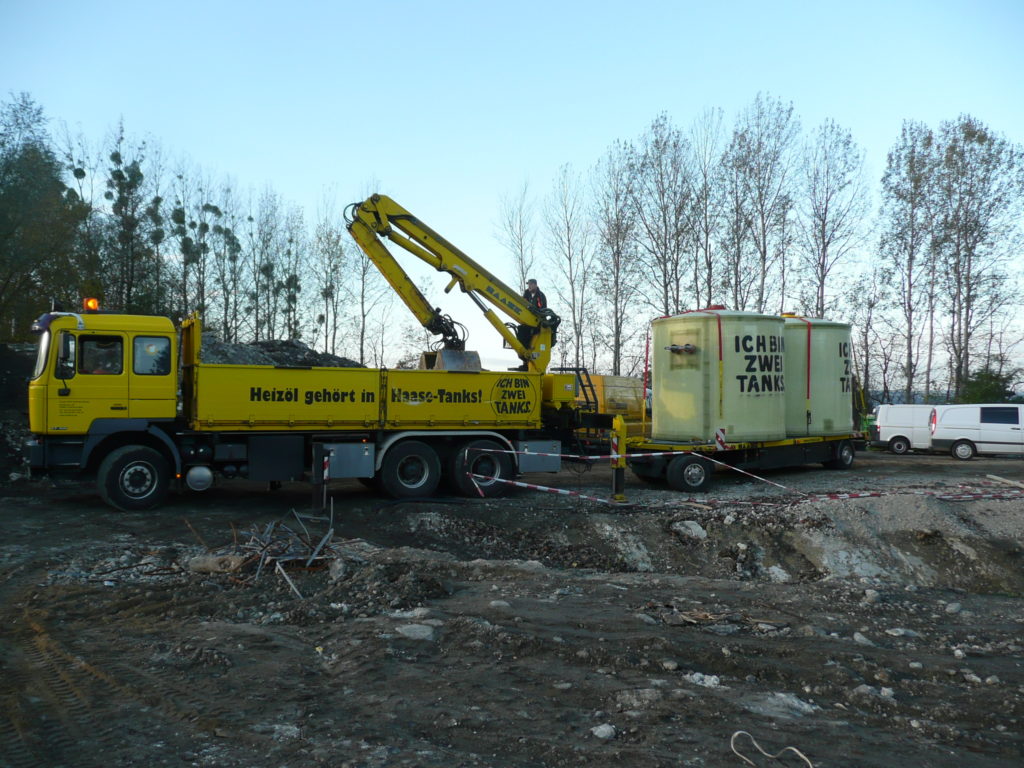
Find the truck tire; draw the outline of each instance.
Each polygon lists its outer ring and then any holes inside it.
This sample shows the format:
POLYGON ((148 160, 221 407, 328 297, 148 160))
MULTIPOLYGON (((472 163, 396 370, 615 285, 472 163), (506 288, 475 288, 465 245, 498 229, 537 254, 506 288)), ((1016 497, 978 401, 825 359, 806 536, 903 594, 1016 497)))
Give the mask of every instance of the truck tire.
POLYGON ((500 452, 505 447, 492 440, 479 439, 470 441, 458 447, 451 456, 448 463, 448 479, 458 494, 465 496, 478 498, 482 491, 483 497, 496 497, 505 493, 509 486, 494 480, 474 480, 469 477, 469 473, 505 480, 513 480, 514 468, 512 459, 508 454, 500 452))
POLYGON ((973 459, 976 454, 975 446, 969 440, 959 440, 952 445, 951 450, 951 454, 954 458, 965 461, 973 459))
POLYGON ((170 479, 170 470, 166 459, 155 449, 143 446, 130 445, 116 449, 104 458, 99 467, 97 478, 97 485, 101 498, 112 506, 123 511, 140 511, 154 508, 162 502, 168 490, 170 479))
POLYGON ((847 470, 853 466, 855 455, 855 450, 851 440, 842 440, 837 444, 835 458, 827 461, 823 462, 823 466, 828 469, 847 470))
POLYGON ((704 491, 712 484, 713 465, 699 456, 691 455, 679 455, 670 460, 666 469, 666 479, 669 486, 673 489, 679 491, 704 491))
POLYGON ((897 455, 904 455, 910 451, 910 443, 908 439, 902 436, 898 436, 892 438, 889 442, 888 447, 889 451, 897 455))
POLYGON ((406 440, 392 447, 384 457, 379 474, 379 482, 383 491, 394 498, 429 497, 436 491, 440 478, 440 461, 436 452, 431 446, 421 441, 413 440, 406 440))

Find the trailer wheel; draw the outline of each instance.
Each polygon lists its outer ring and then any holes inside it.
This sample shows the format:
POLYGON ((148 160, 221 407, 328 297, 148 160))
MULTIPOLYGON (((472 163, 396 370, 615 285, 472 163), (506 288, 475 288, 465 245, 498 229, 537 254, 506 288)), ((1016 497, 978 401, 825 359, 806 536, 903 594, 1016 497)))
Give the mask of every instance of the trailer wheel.
POLYGON ((713 467, 709 462, 698 456, 692 455, 679 455, 670 460, 666 469, 666 479, 669 486, 678 491, 699 491, 706 490, 711 485, 713 473, 713 467))
POLYGON ((846 470, 851 468, 854 462, 855 454, 854 446, 850 440, 841 440, 837 446, 835 458, 822 463, 824 467, 830 469, 846 470))
POLYGON ((395 498, 424 497, 432 495, 437 488, 440 477, 440 462, 436 452, 429 444, 415 440, 406 440, 392 447, 383 460, 379 476, 381 488, 389 495, 395 498))
POLYGON ((448 464, 448 476, 451 483, 459 494, 470 497, 479 497, 481 492, 486 497, 496 497, 504 494, 508 487, 504 483, 496 482, 497 479, 510 480, 514 474, 514 466, 510 455, 501 452, 505 448, 492 440, 481 439, 470 441, 457 448, 450 457, 448 464), (491 480, 471 479, 469 473, 496 479, 491 480))
POLYGON ((98 469, 97 485, 101 498, 107 503, 123 511, 138 511, 150 509, 158 505, 166 495, 170 480, 170 472, 167 460, 157 451, 146 446, 130 445, 116 449, 104 458, 98 469))
POLYGON ((888 448, 893 454, 899 455, 903 455, 909 452, 910 448, 910 444, 908 439, 900 436, 892 438, 889 443, 888 448))
POLYGON ((955 458, 966 461, 971 459, 977 454, 974 446, 969 440, 960 440, 953 444, 951 448, 951 455, 955 458))

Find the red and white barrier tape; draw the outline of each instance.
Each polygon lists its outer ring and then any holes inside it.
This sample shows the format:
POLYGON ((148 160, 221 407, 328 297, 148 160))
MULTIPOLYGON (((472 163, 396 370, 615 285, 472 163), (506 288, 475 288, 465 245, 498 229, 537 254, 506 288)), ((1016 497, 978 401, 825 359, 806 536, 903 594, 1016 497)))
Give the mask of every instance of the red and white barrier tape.
POLYGON ((796 493, 803 493, 716 459, 702 452, 683 450, 618 454, 596 455, 598 456, 514 451, 503 449, 489 449, 483 448, 478 450, 485 452, 497 452, 511 454, 556 457, 575 459, 584 459, 597 461, 609 459, 613 461, 622 458, 649 458, 667 456, 692 455, 697 456, 717 465, 782 489, 796 493))
POLYGON ((533 484, 474 474, 470 474, 475 484, 477 480, 482 480, 501 483, 507 485, 559 495, 571 496, 591 501, 612 505, 620 505, 621 503, 606 499, 595 497, 572 491, 533 484))

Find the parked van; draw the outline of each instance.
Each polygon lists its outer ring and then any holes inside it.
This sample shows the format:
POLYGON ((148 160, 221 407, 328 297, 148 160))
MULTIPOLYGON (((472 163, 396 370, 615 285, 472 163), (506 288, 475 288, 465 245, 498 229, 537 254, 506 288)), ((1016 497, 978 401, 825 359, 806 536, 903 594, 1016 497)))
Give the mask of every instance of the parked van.
POLYGON ((931 418, 932 449, 942 451, 949 450, 956 459, 968 460, 979 454, 1007 454, 1024 455, 1024 406, 1012 404, 946 405, 933 410, 931 418))
POLYGON ((930 417, 934 407, 930 405, 879 405, 876 410, 876 419, 871 428, 871 446, 884 448, 899 456, 912 450, 919 451, 927 451, 931 449, 930 417))

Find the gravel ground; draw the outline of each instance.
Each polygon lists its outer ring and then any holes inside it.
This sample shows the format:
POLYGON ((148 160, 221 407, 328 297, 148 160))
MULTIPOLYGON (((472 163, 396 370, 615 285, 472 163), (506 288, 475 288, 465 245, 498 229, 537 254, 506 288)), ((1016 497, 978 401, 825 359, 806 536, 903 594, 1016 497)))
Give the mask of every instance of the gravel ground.
MULTIPOLYGON (((1024 761, 1023 489, 994 478, 1024 482, 1024 461, 999 457, 959 463, 948 457, 866 453, 846 473, 806 467, 765 474, 777 486, 738 476, 720 476, 707 496, 689 498, 631 477, 624 506, 524 491, 489 500, 386 501, 354 482, 332 485, 333 515, 311 515, 308 488, 297 484, 273 493, 237 481, 202 494, 178 494, 158 513, 117 513, 85 489, 22 482, 0 488, 0 765, 207 766, 770 766, 1018 766, 1024 761), (761 756, 743 731, 770 753, 794 747, 777 762, 761 756), (323 541, 317 559, 286 559, 298 548, 309 554, 323 541)), ((601 497, 610 495, 611 471, 602 467, 532 477, 531 481, 601 497)))

